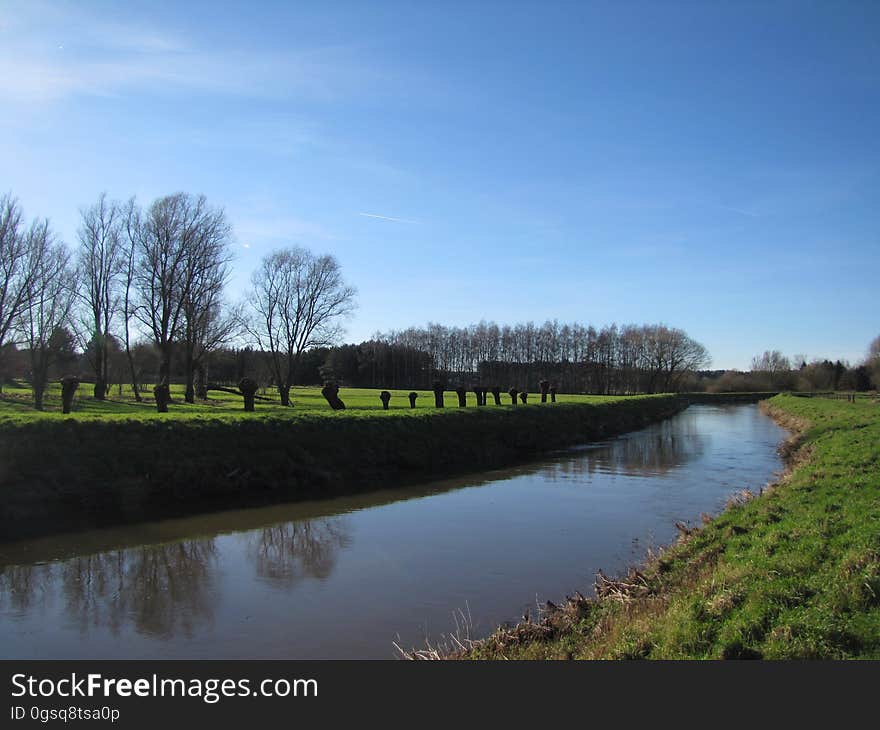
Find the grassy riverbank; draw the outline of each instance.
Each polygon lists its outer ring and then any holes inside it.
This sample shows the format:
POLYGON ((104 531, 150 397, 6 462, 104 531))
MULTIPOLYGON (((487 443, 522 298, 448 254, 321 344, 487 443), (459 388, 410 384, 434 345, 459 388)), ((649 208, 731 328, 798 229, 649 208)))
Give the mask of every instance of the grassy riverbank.
MULTIPOLYGON (((346 411, 337 413, 331 410, 319 387, 303 385, 291 391, 292 407, 282 406, 276 389, 267 388, 260 391, 252 413, 243 412, 243 397, 233 393, 211 389, 208 399, 189 404, 184 401, 184 385, 171 385, 172 402, 168 413, 157 413, 150 385, 144 389, 142 402, 136 401, 129 385, 120 390, 114 387, 106 399, 100 402, 91 396, 92 384, 85 383, 77 390, 72 413, 62 415, 60 385, 54 382, 46 393, 44 411, 34 409, 31 389, 24 384, 5 387, 0 397, 0 423, 25 423, 50 419, 141 421, 164 420, 199 420, 214 419, 229 420, 270 418, 295 421, 303 416, 353 417, 359 415, 390 415, 436 413, 432 391, 417 391, 416 409, 409 407, 408 390, 390 390, 391 398, 388 411, 383 410, 379 396, 381 389, 341 388, 338 394, 346 405, 346 411)), ((557 396, 559 403, 605 403, 628 397, 561 394, 557 396)), ((446 391, 444 395, 445 409, 458 409, 458 398, 454 391, 446 391)), ((467 395, 467 407, 476 408, 476 396, 470 391, 467 395)), ((528 405, 540 403, 540 394, 531 392, 528 405)), ((502 405, 510 405, 510 397, 505 391, 502 395, 502 405)), ((494 403, 491 393, 487 400, 494 403)))
POLYGON ((598 580, 599 599, 574 598, 557 607, 549 606, 542 619, 501 630, 463 654, 471 658, 549 659, 558 658, 880 658, 880 430, 880 404, 781 395, 767 402, 767 413, 796 433, 785 449, 791 472, 777 485, 759 497, 734 499, 726 511, 694 532, 684 533, 678 543, 624 578, 598 580))
MULTIPOLYGON (((0 539, 9 540, 234 507, 251 506, 355 493, 503 466, 522 461, 538 453, 635 429, 681 410, 685 403, 676 396, 613 397, 569 396, 557 404, 452 408, 448 396, 446 409, 412 408, 399 392, 393 410, 382 411, 377 391, 342 391, 340 396, 354 407, 335 413, 327 407, 260 408, 252 414, 220 405, 173 406, 168 415, 128 403, 119 406, 142 409, 132 413, 97 414, 83 407, 74 415, 17 411, 0 420, 0 539)), ((295 395, 301 404, 306 396, 300 388, 295 395)), ((95 403, 95 409, 118 406, 95 403)))

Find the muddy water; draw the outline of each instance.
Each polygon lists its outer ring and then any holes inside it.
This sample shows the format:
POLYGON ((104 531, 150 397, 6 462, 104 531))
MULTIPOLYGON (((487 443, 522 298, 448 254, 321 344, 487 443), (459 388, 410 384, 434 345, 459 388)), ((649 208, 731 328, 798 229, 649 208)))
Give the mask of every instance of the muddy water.
POLYGON ((556 454, 526 466, 365 496, 227 512, 0 546, 0 658, 392 658, 394 641, 411 648, 456 629, 454 614, 467 616, 471 635, 482 636, 501 622, 518 619, 526 608, 577 589, 587 594, 596 570, 618 571, 641 558, 648 547, 669 542, 675 535, 674 521, 697 522, 702 512, 718 512, 731 494, 745 488, 759 490, 782 468, 775 448, 786 434, 753 405, 698 406, 645 430, 556 454))

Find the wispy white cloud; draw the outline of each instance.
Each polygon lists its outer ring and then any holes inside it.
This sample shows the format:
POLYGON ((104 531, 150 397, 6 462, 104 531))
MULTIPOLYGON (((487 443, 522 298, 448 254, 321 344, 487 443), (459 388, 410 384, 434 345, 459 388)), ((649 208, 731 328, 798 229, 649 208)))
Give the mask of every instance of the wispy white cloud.
POLYGON ((722 209, 737 213, 744 216, 754 218, 761 217, 758 213, 748 210, 731 206, 723 205, 717 206, 722 209))
POLYGON ((315 241, 331 241, 336 237, 321 224, 295 216, 273 212, 268 208, 255 208, 245 207, 240 214, 237 209, 228 211, 235 222, 235 236, 244 248, 266 248, 274 246, 292 244, 308 244, 315 241))
POLYGON ((358 215, 365 217, 401 223, 416 224, 421 224, 421 221, 418 221, 409 219, 394 217, 364 212, 359 212, 358 215))
POLYGON ((330 47, 284 50, 205 47, 196 39, 186 38, 162 28, 105 19, 77 6, 27 5, 3 7, 3 22, 0 26, 0 91, 6 102, 45 103, 80 95, 115 96, 134 88, 168 92, 197 90, 208 93, 279 99, 296 95, 327 99, 355 93, 364 93, 379 76, 347 47, 330 47))
POLYGON ((197 90, 209 93, 265 98, 283 98, 296 94, 325 98, 335 97, 340 87, 340 69, 319 54, 258 54, 227 52, 222 54, 196 50, 129 56, 124 54, 104 60, 95 60, 67 55, 67 49, 57 51, 59 58, 52 58, 45 54, 26 56, 11 53, 8 48, 0 53, 0 92, 8 99, 27 102, 50 102, 78 95, 117 96, 132 88, 145 88, 161 92, 197 90))
POLYGON ((218 120, 217 124, 206 126, 199 121, 188 125, 182 125, 178 119, 174 121, 175 126, 167 128, 163 133, 178 136, 185 132, 190 143, 209 149, 218 150, 229 150, 231 146, 255 154, 270 154, 276 157, 289 157, 296 156, 304 150, 326 142, 317 124, 299 116, 279 114, 274 116, 228 120, 218 120))

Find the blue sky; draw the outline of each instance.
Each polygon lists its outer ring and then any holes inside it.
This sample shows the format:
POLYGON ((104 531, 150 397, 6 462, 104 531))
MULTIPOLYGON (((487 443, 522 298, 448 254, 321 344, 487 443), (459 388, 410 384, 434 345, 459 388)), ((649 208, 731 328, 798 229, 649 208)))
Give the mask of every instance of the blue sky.
POLYGON ((179 190, 201 193, 226 209, 236 233, 236 263, 230 295, 238 298, 263 254, 290 243, 334 254, 359 292, 357 313, 348 324, 348 341, 412 324, 576 320, 595 324, 661 322, 683 328, 709 348, 715 367, 747 368, 752 356, 766 349, 858 361, 880 327, 880 4, 875 2, 341 3, 0 2, 0 190, 14 191, 28 216, 48 216, 68 243, 74 241, 79 209, 101 193, 144 201, 179 190))

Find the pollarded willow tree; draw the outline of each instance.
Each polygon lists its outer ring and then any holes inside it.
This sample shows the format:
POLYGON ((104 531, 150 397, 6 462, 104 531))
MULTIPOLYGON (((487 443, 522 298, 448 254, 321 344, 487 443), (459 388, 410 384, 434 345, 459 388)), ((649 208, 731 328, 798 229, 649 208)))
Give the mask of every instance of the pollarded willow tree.
POLYGON ((316 255, 300 246, 273 252, 265 258, 253 276, 246 329, 263 352, 267 354, 273 376, 283 405, 290 405, 290 391, 295 381, 303 353, 310 348, 332 345, 342 332, 341 322, 354 308, 355 289, 344 282, 338 261, 331 255, 316 255))

